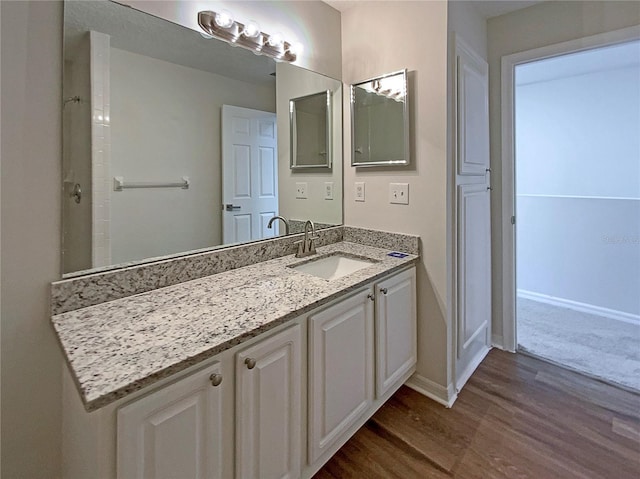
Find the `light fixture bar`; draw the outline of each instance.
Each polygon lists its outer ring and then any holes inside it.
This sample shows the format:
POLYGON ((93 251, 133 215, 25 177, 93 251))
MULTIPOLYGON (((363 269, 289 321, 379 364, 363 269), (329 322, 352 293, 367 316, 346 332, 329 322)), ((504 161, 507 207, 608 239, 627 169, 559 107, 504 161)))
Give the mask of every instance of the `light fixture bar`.
POLYGON ((280 61, 292 62, 296 60, 297 56, 292 45, 288 42, 281 40, 278 34, 270 35, 255 29, 255 23, 248 28, 243 24, 233 20, 226 13, 222 14, 211 11, 200 11, 198 14, 198 23, 205 33, 234 45, 242 47, 258 54, 266 55, 280 61))

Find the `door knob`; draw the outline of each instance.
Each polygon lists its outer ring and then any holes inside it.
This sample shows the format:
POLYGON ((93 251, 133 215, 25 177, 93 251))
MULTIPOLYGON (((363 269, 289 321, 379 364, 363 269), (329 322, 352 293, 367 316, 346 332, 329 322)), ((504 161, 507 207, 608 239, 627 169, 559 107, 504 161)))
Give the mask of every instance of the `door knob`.
POLYGON ((253 358, 246 358, 244 362, 246 365, 248 369, 253 369, 256 365, 256 360, 253 358))
POLYGON ((222 381, 223 378, 221 374, 217 373, 212 373, 209 378, 211 382, 212 386, 216 387, 220 385, 222 381))

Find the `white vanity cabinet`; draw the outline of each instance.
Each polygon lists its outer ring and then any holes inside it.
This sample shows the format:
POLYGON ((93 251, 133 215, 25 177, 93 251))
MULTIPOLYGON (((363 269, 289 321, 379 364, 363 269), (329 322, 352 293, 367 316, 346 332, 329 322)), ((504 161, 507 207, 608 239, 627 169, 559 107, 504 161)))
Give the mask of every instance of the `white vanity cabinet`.
POLYGON ((309 317, 309 381, 308 385, 309 405, 309 443, 308 447, 309 463, 313 463, 341 437, 370 407, 373 400, 374 370, 373 332, 374 320, 373 288, 369 287, 355 294, 355 295, 309 317))
POLYGON ((302 371, 302 329, 300 325, 296 325, 236 353, 236 479, 281 479, 285 478, 292 479, 299 477, 301 468, 302 412, 301 408, 302 398, 301 392, 303 380, 302 371))
POLYGON ((417 360, 417 329, 416 306, 416 275, 414 267, 377 283, 375 287, 376 363, 376 397, 383 397, 398 381, 406 373, 414 368, 417 360))
POLYGON ((118 437, 117 452, 117 473, 119 478, 205 478, 223 478, 222 454, 232 452, 222 440, 222 391, 225 386, 219 362, 151 394, 118 409, 117 416, 117 433, 118 437))
POLYGON ((281 479, 309 479, 389 398, 414 373, 416 360, 416 312, 415 267, 384 277, 233 347, 146 390, 139 391, 91 413, 85 412, 70 374, 65 373, 63 429, 63 477, 83 479, 89 477, 128 479, 148 478, 281 479))

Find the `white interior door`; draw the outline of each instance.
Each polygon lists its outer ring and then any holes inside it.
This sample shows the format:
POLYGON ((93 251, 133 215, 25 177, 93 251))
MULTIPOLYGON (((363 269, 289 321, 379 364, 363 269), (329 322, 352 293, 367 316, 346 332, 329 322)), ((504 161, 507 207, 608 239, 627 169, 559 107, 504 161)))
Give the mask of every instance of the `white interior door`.
POLYGON ((278 214, 277 146, 276 115, 274 113, 226 105, 222 106, 222 162, 223 240, 224 244, 256 240, 274 236, 278 232, 277 228, 267 229, 269 219, 278 214))
POLYGON ((491 342, 491 238, 489 144, 488 89, 488 63, 456 38, 456 160, 457 166, 456 185, 457 193, 456 222, 457 226, 456 237, 456 356, 455 379, 456 388, 460 390, 489 350, 491 342))

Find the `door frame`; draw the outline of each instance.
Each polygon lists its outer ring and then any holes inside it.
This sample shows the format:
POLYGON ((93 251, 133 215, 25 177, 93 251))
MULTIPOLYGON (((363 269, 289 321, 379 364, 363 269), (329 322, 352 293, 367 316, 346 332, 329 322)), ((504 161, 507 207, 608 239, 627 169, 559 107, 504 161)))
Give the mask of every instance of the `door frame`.
POLYGON ((502 220, 502 276, 503 280, 502 293, 502 345, 494 344, 504 350, 515 352, 517 348, 516 303, 516 240, 515 225, 510 220, 515 214, 515 129, 514 125, 515 111, 514 86, 516 66, 535 61, 581 51, 618 44, 640 39, 640 25, 612 31, 503 56, 501 60, 501 153, 502 165, 501 172, 502 182, 501 186, 502 202, 501 214, 502 220))

